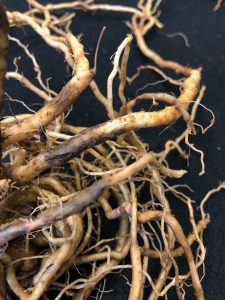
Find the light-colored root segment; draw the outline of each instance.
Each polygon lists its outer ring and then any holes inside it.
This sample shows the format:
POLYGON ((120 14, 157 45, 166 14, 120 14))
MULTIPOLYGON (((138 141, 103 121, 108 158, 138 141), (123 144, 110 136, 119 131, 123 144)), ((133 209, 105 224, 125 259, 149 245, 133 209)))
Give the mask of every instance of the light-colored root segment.
MULTIPOLYGON (((50 150, 38 155, 25 166, 13 167, 8 166, 6 175, 13 180, 21 182, 25 182, 31 180, 47 169, 55 165, 60 165, 75 157, 83 151, 88 148, 101 143, 118 135, 135 129, 151 127, 156 127, 169 124, 178 119, 181 115, 180 111, 174 106, 169 106, 157 112, 139 112, 123 116, 96 126, 87 129, 69 140, 57 148, 50 150)), ((191 75, 184 81, 183 88, 181 95, 178 97, 177 102, 186 110, 191 102, 193 101, 198 91, 201 77, 201 69, 191 70, 191 75)))
POLYGON ((196 267, 191 249, 183 232, 182 228, 177 220, 172 215, 165 213, 161 211, 145 211, 147 212, 140 213, 138 216, 138 222, 143 223, 144 223, 155 220, 162 220, 162 217, 163 218, 165 222, 169 225, 173 232, 177 240, 183 249, 190 269, 192 280, 192 282, 196 297, 196 299, 200 300, 204 300, 204 294, 200 280, 198 274, 196 267))
MULTIPOLYGON (((158 259, 163 257, 168 259, 169 255, 166 251, 161 252, 144 247, 142 247, 141 250, 141 254, 148 257, 158 259)), ((204 228, 205 230, 208 224, 209 224, 210 220, 206 218, 207 219, 200 220, 197 225, 197 230, 198 234, 202 232, 203 232, 204 228)), ((180 256, 184 254, 184 249, 181 247, 177 247, 179 248, 174 249, 171 251, 171 255, 174 257, 176 257, 180 256)), ((187 241, 190 247, 195 242, 197 238, 195 233, 193 232, 187 237, 187 241)))
POLYGON ((40 269, 39 274, 36 274, 34 282, 34 287, 32 292, 28 300, 38 300, 43 295, 45 291, 48 287, 54 280, 54 279, 62 267, 68 260, 76 250, 82 238, 83 234, 83 222, 81 216, 78 214, 73 217, 74 226, 73 231, 71 235, 65 243, 56 251, 52 254, 45 260, 43 265, 40 269))
POLYGON ((141 254, 140 247, 137 245, 132 245, 131 248, 130 252, 131 252, 132 270, 132 283, 129 295, 129 300, 139 300, 142 290, 142 278, 143 280, 142 271, 141 254))
MULTIPOLYGON (((144 24, 140 24, 139 20, 140 20, 139 16, 135 15, 132 16, 132 17, 130 26, 134 34, 137 41, 137 44, 142 53, 147 57, 152 60, 159 66, 163 68, 167 68, 171 69, 177 73, 180 73, 186 75, 184 76, 189 76, 191 71, 191 68, 186 67, 176 62, 168 60, 163 59, 161 56, 148 47, 144 38, 145 33, 143 25, 144 24)), ((153 19, 149 19, 149 24, 154 23, 153 19)))
POLYGON ((59 94, 45 105, 38 111, 32 116, 8 128, 2 128, 3 148, 11 144, 11 143, 15 143, 26 139, 30 137, 39 130, 40 127, 44 127, 49 124, 69 108, 74 102, 77 98, 88 86, 93 78, 93 73, 89 67, 89 63, 84 53, 83 46, 72 34, 68 34, 67 38, 70 42, 70 44, 74 50, 74 60, 75 72, 73 77, 63 88, 59 94))
POLYGON ((102 195, 103 192, 106 188, 117 184, 131 176, 146 166, 153 158, 152 153, 145 155, 137 161, 119 172, 115 173, 111 176, 107 176, 90 186, 83 190, 73 199, 62 204, 61 203, 38 214, 36 218, 19 218, 15 220, 8 224, 4 224, 0 226, 0 246, 2 246, 8 242, 8 241, 26 233, 27 233, 44 228, 59 220, 63 219, 74 214, 82 212, 87 206, 89 206, 102 195))
MULTIPOLYGON (((16 11, 7 13, 10 26, 28 26, 49 46, 63 54, 67 65, 73 72, 72 77, 58 94, 49 87, 48 81, 43 82, 40 66, 28 47, 15 37, 10 37, 20 48, 29 60, 36 75, 37 85, 23 75, 23 70, 19 71, 16 58, 14 72, 7 72, 7 79, 16 80, 47 103, 36 113, 21 100, 16 100, 28 110, 30 114, 16 115, 0 120, 2 157, 7 160, 0 168, 0 300, 10 297, 12 292, 21 300, 47 300, 52 297, 51 291, 57 292, 56 300, 67 298, 78 300, 90 299, 94 290, 97 299, 101 299, 105 289, 106 276, 111 272, 129 268, 132 275, 128 300, 146 300, 146 280, 152 288, 148 300, 157 300, 162 297, 168 298, 167 293, 173 287, 179 300, 184 298, 188 279, 192 277, 192 284, 197 300, 205 300, 198 273, 202 265, 204 270, 205 249, 203 243, 203 231, 210 222, 203 207, 211 195, 224 187, 224 183, 207 194, 200 207, 202 218, 196 225, 192 200, 184 193, 180 191, 181 185, 170 186, 167 182, 167 177, 182 178, 188 171, 171 169, 165 158, 176 149, 183 157, 188 158, 180 142, 185 141, 187 147, 201 154, 202 174, 204 170, 203 153, 190 143, 188 138, 198 125, 204 133, 213 123, 205 129, 200 125, 193 122, 199 103, 204 93, 204 87, 200 90, 201 68, 194 69, 171 60, 167 60, 149 48, 146 35, 154 27, 162 28, 159 7, 161 0, 137 0, 137 7, 119 5, 97 4, 92 0, 74 1, 44 5, 35 0, 28 0, 29 11, 23 13, 16 11), (102 10, 131 13, 130 28, 133 34, 126 36, 115 53, 111 72, 105 82, 107 86, 106 97, 93 79, 97 71, 101 72, 102 65, 97 67, 99 42, 94 57, 94 69, 91 69, 79 37, 75 37, 69 29, 76 12, 67 11, 76 9, 86 11, 102 10), (89 86, 111 120, 88 128, 70 125, 64 123, 76 99, 89 86), (148 145, 142 142, 134 130, 170 125, 181 117, 186 121, 188 127, 176 140, 167 142, 161 153, 148 152, 148 145), (182 202, 189 211, 189 217, 193 232, 186 238, 179 222, 172 214, 173 206, 167 197, 167 192, 182 202), (155 65, 137 66, 137 72, 129 79, 129 54, 133 37, 141 53, 155 65), (163 79, 138 88, 135 96, 128 91, 127 83, 132 84, 138 78, 142 80, 140 72, 145 69, 155 72, 163 79), (153 109, 157 101, 164 101, 164 109, 147 112, 142 110, 134 113, 134 108, 144 100, 151 100, 153 109), (170 89, 139 94, 145 88, 165 81, 175 86, 178 94, 173 96, 170 89), (177 256, 185 254, 190 272, 180 276, 177 256), (103 237, 103 228, 105 218, 119 229, 108 238, 103 237), (153 272, 151 258, 158 259, 161 266, 157 278, 151 278, 153 272), (161 68, 167 68, 185 77, 178 80, 168 76, 161 68), (144 202, 142 196, 146 186, 151 196, 144 202), (199 245, 193 257, 191 246, 196 240, 199 245), (129 256, 132 264, 119 264, 129 256), (190 103, 194 103, 190 116, 188 110, 190 103), (114 89, 119 78, 118 91, 114 89), (115 96, 119 98, 118 104, 114 100, 115 96), (172 267, 175 272, 171 279, 172 267), (180 246, 176 249, 176 240, 180 246)), ((0 43, 0 59, 3 52, 0 43)), ((0 62, 0 85, 2 71, 0 62)))

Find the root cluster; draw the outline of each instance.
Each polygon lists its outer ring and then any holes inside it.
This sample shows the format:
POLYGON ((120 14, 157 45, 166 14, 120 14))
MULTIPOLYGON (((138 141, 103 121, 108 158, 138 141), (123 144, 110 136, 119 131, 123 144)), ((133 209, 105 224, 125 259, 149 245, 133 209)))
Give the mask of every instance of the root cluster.
MULTIPOLYGON (((186 174, 187 170, 175 170, 167 161, 170 154, 175 151, 184 158, 189 159, 183 145, 201 156, 201 176, 205 171, 203 152, 189 142, 189 136, 196 133, 199 127, 203 133, 213 124, 214 117, 207 129, 195 122, 196 112, 204 95, 205 87, 201 85, 201 67, 195 68, 187 67, 171 60, 166 60, 149 48, 145 40, 146 34, 154 27, 162 28, 159 9, 160 1, 139 0, 136 7, 105 4, 98 4, 91 0, 73 1, 63 3, 42 5, 35 0, 28 0, 31 9, 22 13, 18 11, 5 12, 10 26, 28 26, 43 39, 47 45, 64 54, 65 62, 71 68, 72 76, 58 94, 42 79, 41 69, 35 56, 24 43, 13 36, 9 39, 16 43, 30 59, 36 73, 36 84, 17 69, 6 73, 6 64, 0 64, 1 88, 3 92, 3 78, 16 81, 43 99, 43 107, 37 111, 5 117, 0 121, 1 134, 0 201, 0 299, 58 299, 88 299, 92 294, 101 300, 108 274, 120 272, 124 269, 131 269, 129 300, 167 298, 168 291, 175 289, 178 299, 184 299, 187 286, 192 285, 197 300, 205 299, 201 283, 204 273, 205 249, 203 243, 203 232, 209 222, 209 217, 204 210, 205 203, 211 194, 207 195, 201 206, 201 218, 196 218, 192 199, 182 191, 187 187, 169 184, 168 179, 178 180, 186 174), (102 94, 95 79, 96 72, 101 72, 101 66, 96 65, 91 68, 80 37, 75 36, 70 29, 75 10, 90 11, 113 11, 117 13, 128 13, 132 16, 127 23, 131 32, 118 46, 114 55, 112 70, 105 82, 107 86, 107 95, 102 94), (94 127, 83 128, 65 123, 65 115, 86 88, 90 88, 109 120, 94 127), (137 129, 153 127, 167 126, 181 118, 186 124, 185 131, 174 140, 168 139, 161 152, 153 152, 138 136, 137 129), (143 93, 141 85, 139 93, 129 100, 125 89, 141 76, 143 69, 155 73, 172 86, 177 88, 178 96, 164 92, 143 93), (133 77, 128 77, 127 72, 131 47, 135 47, 134 39, 142 55, 149 59, 149 65, 139 66, 133 77), (173 209, 169 199, 170 195, 182 202, 189 215, 191 233, 184 232, 182 222, 173 215, 173 209), (113 236, 105 238, 102 226, 105 221, 115 227, 113 236), (179 264, 181 256, 185 257, 188 271, 181 275, 179 264), (136 109, 144 101, 149 101, 152 108, 151 112, 136 109), (157 260, 160 268, 156 276, 151 267, 151 260, 157 260), (167 69, 174 73, 174 78, 167 75, 167 69), (118 91, 115 82, 115 78, 119 78, 118 91), (163 107, 159 110, 155 109, 158 103, 163 107), (115 110, 116 99, 120 108, 115 110)), ((1 55, 2 61, 6 60, 7 38, 1 55)), ((6 25, 0 38, 5 38, 8 30, 6 25)), ((6 19, 1 7, 1 21, 6 19)), ((223 182, 216 191, 225 187, 223 182)))

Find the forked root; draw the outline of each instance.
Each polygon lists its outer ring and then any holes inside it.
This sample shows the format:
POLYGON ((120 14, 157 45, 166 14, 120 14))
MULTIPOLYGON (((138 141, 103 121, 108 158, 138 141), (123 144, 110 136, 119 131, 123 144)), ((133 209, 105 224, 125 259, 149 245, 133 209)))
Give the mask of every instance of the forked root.
MULTIPOLYGON (((205 257, 203 233, 209 222, 203 206, 212 194, 224 188, 224 183, 207 194, 200 207, 202 218, 198 223, 194 215, 194 202, 183 190, 191 189, 187 185, 181 186, 178 181, 188 172, 182 169, 174 170, 165 159, 176 149, 183 158, 188 159, 182 143, 201 155, 202 175, 205 171, 204 156, 202 151, 189 142, 189 135, 199 126, 203 133, 212 126, 214 119, 206 129, 195 122, 196 113, 206 87, 201 87, 201 68, 194 69, 164 58, 149 47, 145 39, 148 32, 155 26, 160 29, 164 26, 159 20, 159 6, 161 1, 139 0, 136 7, 110 4, 96 4, 94 0, 74 1, 44 5, 35 0, 28 0, 29 10, 24 13, 14 11, 6 13, 10 26, 29 26, 46 44, 64 55, 65 62, 72 71, 72 77, 59 93, 52 90, 42 77, 41 68, 36 57, 23 42, 14 37, 10 37, 30 60, 38 82, 24 76, 14 61, 16 69, 7 71, 6 79, 16 81, 46 102, 36 113, 21 100, 17 101, 30 111, 0 119, 0 135, 2 161, 0 168, 0 300, 16 295, 17 299, 26 300, 51 299, 53 291, 56 300, 66 297, 74 300, 89 299, 94 292, 99 300, 105 289, 105 281, 108 274, 125 269, 131 269, 129 300, 168 298, 167 294, 170 289, 174 289, 179 300, 184 298, 188 279, 192 279, 196 299, 203 300, 204 296, 199 276, 205 257), (103 67, 97 63, 98 50, 94 59, 94 69, 91 69, 80 38, 74 36, 70 29, 75 14, 73 10, 93 11, 100 10, 132 14, 128 24, 132 32, 118 46, 114 57, 112 70, 105 81, 107 96, 102 92, 93 78, 96 72, 101 72, 103 67), (66 124, 65 119, 76 100, 88 86, 106 113, 107 121, 87 128, 66 124), (174 140, 167 139, 163 152, 155 152, 138 136, 137 129, 168 126, 182 117, 188 127, 174 140), (168 83, 166 90, 140 93, 142 86, 147 89, 152 83, 142 83, 141 70, 155 73, 168 83), (176 197, 188 211, 192 232, 186 239, 182 226, 184 222, 172 215, 176 201, 169 201, 176 197), (140 51, 150 62, 145 66, 136 66, 137 72, 129 79, 129 61, 131 48, 135 46, 135 41, 140 51), (152 101, 152 109, 158 100, 164 102, 163 110, 135 111, 144 100, 152 101), (180 274, 178 256, 185 255, 190 271, 185 275, 180 274), (156 280, 152 280, 152 259, 159 260, 160 268, 156 280), (128 93, 127 89, 139 77, 140 89, 128 93), (167 69, 185 77, 177 80, 167 75, 167 69), (177 88, 176 96, 171 94, 170 84, 177 88), (149 285, 152 289, 148 297, 145 287, 149 285), (169 185, 167 178, 179 184, 169 185), (190 250, 193 243, 197 246, 195 251, 190 250), (123 264, 129 256, 131 264, 123 264), (102 229, 107 222, 111 228, 102 229), (193 108, 189 114, 189 106, 193 103, 193 108), (114 102, 116 96, 120 104, 114 102), (181 246, 176 248, 176 240, 181 246), (118 78, 118 87, 114 88, 118 78)), ((0 79, 0 108, 3 91, 1 87, 6 70, 5 59, 7 40, 0 44, 0 79)), ((4 11, 0 5, 0 26, 4 11)), ((0 27, 0 42, 2 38, 2 27, 0 27)))

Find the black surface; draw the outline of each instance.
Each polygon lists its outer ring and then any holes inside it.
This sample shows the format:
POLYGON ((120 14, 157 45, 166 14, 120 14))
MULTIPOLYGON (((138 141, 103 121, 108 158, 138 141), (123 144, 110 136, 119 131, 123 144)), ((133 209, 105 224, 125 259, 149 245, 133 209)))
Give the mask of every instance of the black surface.
MULTIPOLYGON (((181 63, 195 67, 203 66, 203 82, 207 88, 203 103, 214 112, 216 119, 215 125, 203 136, 199 131, 197 136, 190 139, 197 147, 205 151, 206 174, 200 177, 198 175, 200 169, 199 156, 195 153, 191 153, 188 167, 185 161, 180 159, 176 153, 170 158, 170 164, 172 168, 186 168, 190 172, 181 182, 185 182, 193 188, 194 192, 192 196, 198 204, 208 190, 217 186, 220 181, 225 180, 224 167, 225 143, 224 139, 225 133, 225 6, 217 12, 212 12, 216 1, 196 0, 184 1, 166 0, 161 3, 161 20, 165 26, 161 31, 153 30, 147 37, 148 41, 152 48, 166 58, 175 60, 181 63), (186 47, 181 37, 168 38, 167 33, 182 32, 186 34, 190 42, 191 48, 186 47)), ((123 22, 129 19, 129 15, 114 13, 86 13, 78 12, 72 27, 75 34, 84 33, 83 40, 86 51, 90 53, 90 60, 93 66, 94 50, 102 27, 107 24, 107 29, 101 44, 96 80, 105 94, 107 77, 111 70, 110 58, 129 30, 123 22)), ((207 254, 205 266, 206 275, 203 281, 206 299, 210 300, 219 299, 225 299, 225 211, 225 192, 220 192, 207 204, 207 209, 211 216, 211 223, 205 233, 205 243, 207 250, 207 254)), ((11 29, 10 34, 21 38, 25 44, 29 44, 36 55, 43 70, 44 78, 53 77, 49 85, 58 92, 70 76, 70 72, 65 66, 63 56, 44 44, 28 27, 11 29)), ((90 91, 86 91, 78 100, 68 120, 74 124, 84 125, 93 125, 106 120, 105 112, 102 108, 94 99, 90 91)), ((168 137, 173 137, 179 134, 183 126, 182 120, 159 135, 162 130, 148 129, 141 131, 143 138, 151 144, 152 149, 159 149, 162 144, 168 137)), ((12 97, 25 100, 35 110, 41 106, 41 100, 15 82, 6 83, 6 90, 12 97)), ((107 289, 114 289, 114 293, 105 294, 102 299, 127 299, 128 287, 124 278, 118 275, 109 278, 107 289)), ((137 66, 149 62, 139 52, 133 42, 129 64, 130 76, 137 66)), ((27 9, 26 1, 5 0, 3 2, 9 10, 23 10, 27 9)), ((19 67, 29 79, 35 79, 32 67, 28 59, 22 58, 19 67)), ((13 69, 12 59, 16 56, 23 56, 21 49, 11 42, 9 60, 9 70, 13 69)), ((144 73, 142 80, 127 88, 127 96, 133 97, 137 88, 146 83, 148 73, 144 73)), ((200 108, 197 117, 198 122, 205 125, 210 121, 210 113, 200 108)), ((184 218, 184 208, 176 203, 172 204, 180 221, 184 218)), ((10 103, 11 109, 14 113, 24 112, 24 107, 10 103)), ((123 3, 129 5, 137 1, 107 1, 107 3, 123 3)), ((8 101, 5 105, 5 114, 10 114, 8 101)), ((187 299, 194 299, 193 294, 188 292, 187 299)), ((155 77, 151 75, 147 80, 156 81, 155 77)), ((150 87, 147 91, 154 91, 154 87, 150 87)), ((96 1, 102 4, 106 1, 96 1)), ((123 273, 129 275, 129 270, 123 273)), ((172 294, 170 299, 176 299, 172 294)), ((161 89, 166 88, 162 84, 161 89)), ((45 3, 49 1, 41 1, 45 3)))

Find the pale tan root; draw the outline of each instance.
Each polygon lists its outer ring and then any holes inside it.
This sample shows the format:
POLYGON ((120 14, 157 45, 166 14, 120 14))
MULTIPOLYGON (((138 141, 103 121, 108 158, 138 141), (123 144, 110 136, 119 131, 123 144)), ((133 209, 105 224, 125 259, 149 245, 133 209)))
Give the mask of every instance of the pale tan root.
MULTIPOLYGON (((180 113, 175 107, 171 106, 163 109, 163 110, 156 112, 139 112, 124 116, 88 129, 77 135, 61 146, 57 148, 37 156, 26 165, 17 168, 13 168, 8 167, 6 176, 15 180, 23 182, 28 181, 37 176, 42 172, 56 164, 59 165, 71 159, 82 151, 91 146, 102 143, 103 141, 112 137, 120 133, 140 128, 153 127, 166 125, 174 121, 180 117, 180 113)), ((182 105, 184 109, 187 109, 189 104, 195 97, 198 91, 201 74, 201 70, 192 70, 190 77, 185 80, 183 86, 183 90, 177 101, 182 105)))

